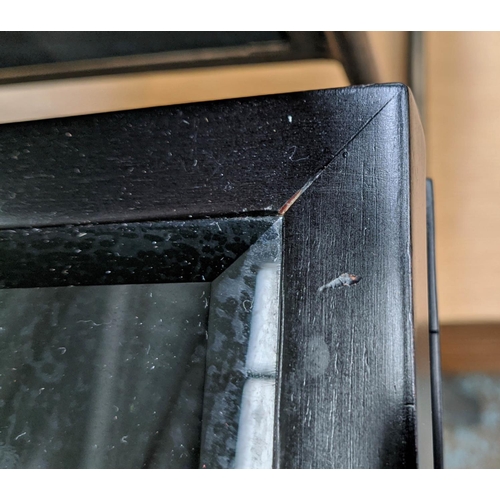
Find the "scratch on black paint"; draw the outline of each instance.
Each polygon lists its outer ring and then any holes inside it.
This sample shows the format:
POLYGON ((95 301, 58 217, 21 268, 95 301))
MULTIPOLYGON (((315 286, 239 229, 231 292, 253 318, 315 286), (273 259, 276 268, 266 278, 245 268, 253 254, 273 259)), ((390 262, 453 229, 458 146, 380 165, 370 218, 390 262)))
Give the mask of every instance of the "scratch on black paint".
POLYGON ((349 286, 353 285, 357 283, 361 280, 361 277, 353 274, 348 273, 344 273, 339 276, 333 280, 323 286, 319 287, 318 291, 320 292, 328 288, 339 288, 343 286, 349 286))

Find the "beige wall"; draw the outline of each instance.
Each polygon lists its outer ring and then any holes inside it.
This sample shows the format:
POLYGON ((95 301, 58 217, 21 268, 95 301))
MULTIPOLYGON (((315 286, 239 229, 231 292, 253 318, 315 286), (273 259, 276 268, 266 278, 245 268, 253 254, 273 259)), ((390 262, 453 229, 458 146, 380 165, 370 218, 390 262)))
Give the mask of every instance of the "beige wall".
POLYGON ((443 323, 500 321, 500 94, 499 90, 500 72, 500 33, 440 33, 426 33, 427 77, 427 132, 429 173, 435 180, 437 229, 437 259, 440 315, 443 323))
POLYGON ((408 45, 407 41, 408 37, 408 32, 398 31, 386 32, 388 31, 369 31, 368 36, 373 48, 374 55, 380 74, 381 82, 399 82, 407 84, 407 67, 408 45))

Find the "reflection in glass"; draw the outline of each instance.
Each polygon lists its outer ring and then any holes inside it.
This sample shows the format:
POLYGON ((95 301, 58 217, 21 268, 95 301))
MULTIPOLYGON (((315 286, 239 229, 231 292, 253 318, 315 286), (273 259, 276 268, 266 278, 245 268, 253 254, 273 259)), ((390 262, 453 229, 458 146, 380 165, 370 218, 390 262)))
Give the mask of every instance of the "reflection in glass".
POLYGON ((259 270, 257 277, 245 369, 248 378, 244 386, 240 413, 235 462, 235 468, 272 468, 275 400, 276 372, 278 337, 278 329, 277 314, 278 308, 279 266, 275 263, 269 263, 259 270))
POLYGON ((278 333, 279 329, 279 294, 281 259, 281 223, 279 219, 254 245, 212 283, 207 344, 207 365, 204 400, 201 453, 200 462, 202 468, 271 468, 273 460, 273 442, 274 438, 278 333))
POLYGON ((200 425, 205 365, 205 350, 210 284, 204 283, 166 284, 0 290, 0 467, 43 468, 83 468, 198 467, 200 425))
MULTIPOLYGON (((270 221, 264 221, 267 228, 252 246, 211 283, 180 283, 1 289, 0 294, 0 468, 271 468, 273 463, 278 335, 281 240, 281 220, 270 221)), ((247 228, 259 227, 259 219, 250 219, 247 228)))

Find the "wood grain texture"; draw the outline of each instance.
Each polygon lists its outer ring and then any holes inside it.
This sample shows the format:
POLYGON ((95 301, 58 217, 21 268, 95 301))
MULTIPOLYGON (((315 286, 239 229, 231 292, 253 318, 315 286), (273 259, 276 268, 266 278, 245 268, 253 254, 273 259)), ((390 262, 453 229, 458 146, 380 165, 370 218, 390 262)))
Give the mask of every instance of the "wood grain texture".
POLYGON ((395 86, 376 86, 363 89, 353 88, 214 102, 4 125, 0 126, 0 198, 1 202, 0 227, 21 227, 96 222, 111 222, 259 212, 274 213, 310 178, 324 167, 377 111, 399 91, 395 86))
MULTIPOLYGON (((410 467, 432 465, 432 458, 423 445, 417 458, 416 448, 415 405, 425 403, 417 398, 415 372, 420 369, 415 350, 421 343, 415 336, 423 337, 428 356, 428 333, 420 327, 426 324, 426 301, 422 304, 420 297, 427 295, 426 270, 414 264, 417 259, 425 264, 425 172, 422 165, 412 165, 410 160, 409 123, 409 95, 402 88, 345 147, 285 215, 284 291, 282 369, 279 433, 280 445, 279 465, 286 468, 373 467, 410 467), (320 287, 345 272, 352 273, 363 278, 357 285, 319 291, 320 287)), ((430 424, 420 427, 422 443, 430 441, 430 424)))

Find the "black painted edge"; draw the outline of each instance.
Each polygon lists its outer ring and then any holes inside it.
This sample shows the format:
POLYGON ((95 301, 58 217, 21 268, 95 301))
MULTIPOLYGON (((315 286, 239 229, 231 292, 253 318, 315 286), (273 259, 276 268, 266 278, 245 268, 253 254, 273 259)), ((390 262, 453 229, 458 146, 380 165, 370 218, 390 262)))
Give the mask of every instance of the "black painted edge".
MULTIPOLYGON (((411 140, 411 133, 421 134, 421 128, 415 132, 415 123, 410 128, 410 118, 414 119, 416 113, 418 122, 418 112, 412 101, 411 91, 405 85, 400 85, 400 91, 362 126, 358 133, 370 124, 372 119, 376 117, 393 99, 399 99, 402 117, 406 119, 408 129, 401 132, 401 142, 406 143, 407 153, 404 168, 408 168, 408 184, 403 188, 408 190, 409 198, 409 204, 408 208, 409 216, 408 222, 409 235, 411 297, 411 334, 416 337, 418 332, 422 325, 417 323, 426 323, 426 311, 424 320, 420 317, 415 317, 421 313, 421 298, 426 280, 426 276, 422 279, 418 276, 422 263, 426 264, 425 245, 425 200, 425 163, 420 158, 414 159, 409 152, 414 153, 416 149, 422 149, 421 144, 414 144, 411 140), (420 203, 423 194, 424 204, 420 203), (416 306, 419 310, 415 313, 416 306)), ((419 417, 424 420, 416 409, 425 406, 426 402, 421 400, 416 403, 410 403, 405 406, 411 407, 411 414, 408 422, 415 427, 420 427, 415 434, 420 440, 408 444, 415 447, 415 463, 420 467, 429 465, 424 456, 430 451, 422 448, 421 444, 428 442, 428 428, 422 428, 419 417)), ((283 389, 281 379, 284 371, 296 369, 291 366, 283 366, 283 348, 285 323, 289 325, 297 320, 285 319, 283 314, 286 297, 286 290, 294 278, 284 270, 283 276, 282 317, 282 325, 280 351, 280 382, 278 392, 277 414, 281 412, 281 394, 283 389)), ((422 368, 419 364, 419 359, 428 355, 428 349, 422 352, 421 345, 416 338, 410 343, 408 352, 410 365, 414 367, 413 391, 417 393, 420 389, 420 382, 414 380, 421 376, 422 368)), ((314 190, 315 183, 328 168, 330 163, 310 179, 283 208, 280 212, 285 216, 284 226, 286 230, 287 212, 294 203, 309 189, 314 190)), ((284 445, 280 441, 281 432, 278 417, 275 441, 275 468, 282 466, 280 458, 284 451, 280 448, 284 445)), ((295 244, 291 239, 287 239, 285 230, 285 247, 295 244)), ((424 373, 429 361, 427 356, 423 363, 424 373)), ((344 145, 343 150, 357 135, 344 145)), ((300 249, 296 249, 296 253, 301 253, 300 249)), ((409 434, 410 439, 414 429, 409 434)), ((312 240, 308 244, 315 244, 312 240)), ((286 265, 285 258, 282 265, 286 265)), ((421 391, 420 398, 425 391, 421 391)), ((310 323, 310 328, 315 327, 310 323)), ((427 377, 425 372, 422 377, 427 377)))
MULTIPOLYGON (((290 206, 311 185, 342 151, 392 99, 400 93, 404 85, 390 83, 338 89, 323 89, 332 93, 332 98, 344 94, 359 93, 359 109, 363 108, 365 101, 376 110, 368 119, 361 122, 352 135, 326 157, 324 163, 318 165, 314 175, 305 176, 300 173, 300 166, 270 163, 268 167, 275 170, 277 176, 292 182, 290 175, 295 175, 306 183, 298 191, 281 183, 279 187, 275 184, 258 184, 263 172, 255 172, 254 186, 248 186, 249 179, 235 180, 231 196, 224 191, 223 176, 213 187, 215 193, 201 189, 193 192, 183 186, 166 184, 160 198, 168 201, 158 205, 151 205, 152 189, 146 181, 148 175, 137 173, 137 181, 144 182, 145 186, 134 201, 142 207, 130 212, 115 198, 109 199, 77 199, 82 215, 66 214, 61 215, 61 207, 52 203, 57 196, 57 190, 40 184, 37 202, 44 201, 44 208, 41 214, 37 212, 37 205, 26 199, 16 208, 4 212, 0 218, 0 228, 41 227, 59 226, 65 224, 78 224, 162 220, 183 220, 190 217, 201 218, 248 216, 283 215, 290 206), (379 93, 386 101, 377 109, 369 101, 379 93), (167 202, 172 199, 185 205, 181 210, 176 210, 167 202), (259 186, 258 201, 255 200, 255 186, 259 186), (88 206, 92 204, 99 206, 88 212, 88 206), (291 198, 281 197, 285 191, 291 198), (219 201, 214 209, 213 199, 219 201)), ((54 126, 59 127, 76 117, 61 118, 26 122, 30 127, 36 122, 38 131, 54 126)), ((139 120, 141 111, 149 118, 158 108, 150 108, 146 110, 135 110, 121 111, 116 114, 126 114, 130 121, 139 120)), ((213 105, 238 106, 240 102, 256 102, 260 98, 246 97, 247 98, 223 100, 213 105)), ((24 123, 2 124, 4 130, 11 130, 21 138, 24 132, 24 123)), ((86 185, 91 184, 95 174, 90 167, 86 173, 80 172, 86 185)), ((172 178, 179 178, 185 182, 181 168, 177 166, 167 173, 172 178)), ((114 113, 100 113, 83 117, 85 121, 107 118, 114 113)), ((80 154, 92 155, 94 143, 90 142, 81 149, 80 154)), ((278 95, 300 98, 316 91, 307 91, 278 95)), ((191 103, 178 106, 167 106, 174 109, 204 105, 208 103, 191 103)), ((226 148, 232 147, 215 139, 212 147, 226 148)), ((57 155, 51 159, 57 165, 68 168, 57 155)), ((200 166, 199 175, 211 175, 204 166, 200 166)), ((102 154, 110 154, 105 141, 102 154)), ((235 166, 224 163, 223 168, 229 170, 235 166)), ((15 199, 17 192, 5 194, 15 199)), ((337 109, 332 104, 330 112, 335 113, 337 109)), ((271 101, 273 96, 262 96, 271 101)), ((350 119, 352 115, 346 114, 346 119, 350 119)), ((355 116, 356 108, 350 111, 355 116)), ((258 126, 257 122, 248 126, 258 126)), ((59 190, 64 190, 62 183, 59 190)))

